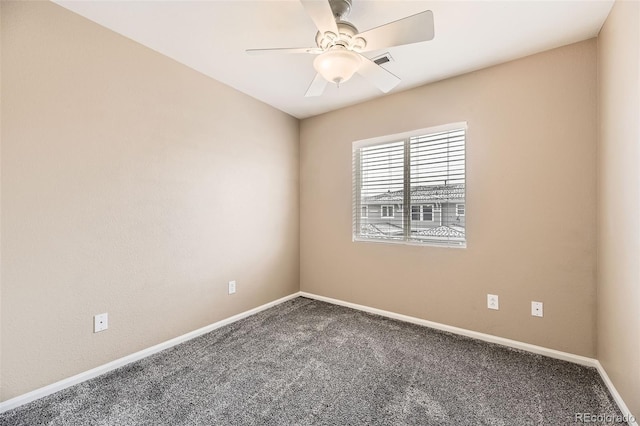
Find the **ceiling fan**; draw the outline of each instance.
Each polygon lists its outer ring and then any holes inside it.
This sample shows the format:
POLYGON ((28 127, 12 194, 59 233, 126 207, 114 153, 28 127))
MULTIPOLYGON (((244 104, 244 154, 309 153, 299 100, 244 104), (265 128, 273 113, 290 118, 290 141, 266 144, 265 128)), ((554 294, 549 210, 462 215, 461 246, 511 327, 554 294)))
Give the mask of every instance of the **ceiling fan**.
POLYGON ((317 55, 313 64, 317 74, 306 92, 305 97, 319 96, 323 93, 328 82, 332 82, 339 86, 351 78, 356 72, 385 93, 391 90, 400 82, 400 78, 380 66, 361 53, 397 46, 427 41, 434 38, 433 13, 429 10, 359 33, 357 28, 346 20, 351 10, 353 0, 299 0, 317 27, 316 42, 317 47, 293 48, 248 49, 247 54, 298 53, 317 55))

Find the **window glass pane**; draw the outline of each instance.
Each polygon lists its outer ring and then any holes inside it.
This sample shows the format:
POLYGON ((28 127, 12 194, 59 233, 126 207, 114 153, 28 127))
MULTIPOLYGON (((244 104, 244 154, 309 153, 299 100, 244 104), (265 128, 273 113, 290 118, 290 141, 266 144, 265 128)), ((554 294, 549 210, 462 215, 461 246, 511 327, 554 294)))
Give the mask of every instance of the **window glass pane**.
POLYGON ((423 211, 423 220, 426 221, 433 221, 433 206, 431 205, 424 205, 423 207, 422 205, 423 211))
POLYGON ((411 213, 412 211, 411 220, 414 221, 419 221, 420 219, 420 206, 411 206, 411 213))
POLYGON ((353 165, 360 168, 354 172, 359 180, 359 188, 354 188, 357 192, 356 196, 361 206, 367 206, 370 214, 367 220, 360 222, 357 236, 363 238, 403 239, 404 235, 402 215, 394 215, 394 204, 403 204, 404 168, 404 141, 397 141, 362 148, 358 150, 358 163, 353 165))
POLYGON ((412 207, 420 205, 422 209, 422 221, 416 225, 412 224, 409 236, 410 240, 432 244, 455 245, 463 245, 465 241, 465 229, 464 216, 459 216, 459 205, 463 204, 465 199, 465 129, 442 132, 409 138, 410 172, 410 203, 412 207), (438 205, 438 209, 433 208, 438 205))

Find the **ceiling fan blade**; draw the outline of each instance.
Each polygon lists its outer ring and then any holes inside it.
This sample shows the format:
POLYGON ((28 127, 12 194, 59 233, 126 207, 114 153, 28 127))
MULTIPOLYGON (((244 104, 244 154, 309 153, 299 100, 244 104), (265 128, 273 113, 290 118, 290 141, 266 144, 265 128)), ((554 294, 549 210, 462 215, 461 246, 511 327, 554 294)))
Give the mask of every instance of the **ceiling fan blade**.
POLYGON ((323 52, 322 49, 315 47, 311 47, 307 48, 278 48, 256 49, 246 49, 246 53, 250 55, 276 54, 298 54, 302 53, 315 54, 319 54, 323 52))
POLYGON ((300 0, 307 13, 311 18, 321 34, 322 33, 330 31, 337 35, 338 31, 334 16, 329 3, 327 0, 300 0))
POLYGON ((322 95, 328 83, 320 74, 316 74, 316 75, 305 94, 305 97, 313 97, 322 95))
POLYGON ((369 59, 361 55, 362 59, 361 65, 357 72, 383 92, 386 93, 392 89, 400 82, 400 78, 375 63, 369 59))
POLYGON ((390 47, 409 44, 431 40, 434 38, 434 24, 432 11, 428 10, 369 30, 360 33, 358 36, 364 38, 367 43, 364 51, 369 51, 383 49, 390 47))

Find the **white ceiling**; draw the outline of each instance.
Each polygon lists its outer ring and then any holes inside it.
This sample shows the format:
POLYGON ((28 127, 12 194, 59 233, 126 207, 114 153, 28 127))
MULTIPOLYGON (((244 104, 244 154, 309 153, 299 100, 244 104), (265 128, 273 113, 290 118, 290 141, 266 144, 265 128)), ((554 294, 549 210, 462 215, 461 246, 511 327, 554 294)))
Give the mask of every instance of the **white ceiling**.
MULTIPOLYGON (((321 97, 305 98, 304 94, 315 74, 312 64, 314 55, 249 56, 244 51, 248 48, 292 47, 315 47, 316 28, 298 0, 156 1, 83 1, 53 0, 58 4, 87 18, 298 118, 304 118, 384 95, 357 74, 339 88, 331 83, 321 97)), ((389 93, 396 92, 593 37, 597 35, 613 4, 613 0, 535 1, 514 0, 496 1, 355 0, 349 19, 361 31, 429 9, 434 13, 435 37, 432 41, 388 49, 394 61, 383 66, 401 78, 402 82, 389 93)), ((366 55, 373 59, 386 51, 377 51, 366 55)))

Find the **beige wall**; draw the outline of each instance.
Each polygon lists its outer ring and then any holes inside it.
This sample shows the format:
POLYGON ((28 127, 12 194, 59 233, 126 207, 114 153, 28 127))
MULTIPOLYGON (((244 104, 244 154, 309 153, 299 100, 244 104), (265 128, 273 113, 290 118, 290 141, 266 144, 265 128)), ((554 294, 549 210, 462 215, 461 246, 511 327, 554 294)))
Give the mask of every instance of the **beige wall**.
POLYGON ((2 335, 1 400, 5 400, 297 291, 299 287, 298 234, 298 121, 293 118, 80 17, 50 2, 2 2, 2 227, 2 335), (92 334, 92 315, 109 312, 110 330, 92 334), (226 295, 227 280, 238 281, 237 295, 226 295))
MULTIPOLYGON (((2 225, 1 227, 2 219, 2 195, 1 186, 2 178, 1 167, 0 168, 0 401, 2 401, 1 391, 2 375, 2 325, 1 327, 2 319, 2 272, 1 274, 2 266, 2 247, 1 243, 2 239, 2 225)), ((2 151, 2 101, 3 97, 2 88, 2 48, 1 37, 3 33, 2 30, 2 8, 0 3, 0 167, 1 165, 2 151)))
POLYGON ((586 356, 595 356, 596 94, 596 40, 590 40, 304 120, 301 124, 301 290, 586 356), (351 147, 352 141, 459 121, 468 121, 467 154, 467 249, 459 249, 351 242, 351 147), (545 317, 541 319, 530 316, 530 301, 544 301, 545 317), (500 311, 491 311, 486 308, 486 293, 500 295, 500 311))
POLYGON ((599 141, 598 148, 598 297, 597 356, 635 417, 640 419, 640 316, 638 312, 640 305, 640 82, 640 3, 617 1, 599 35, 598 44, 599 141))

